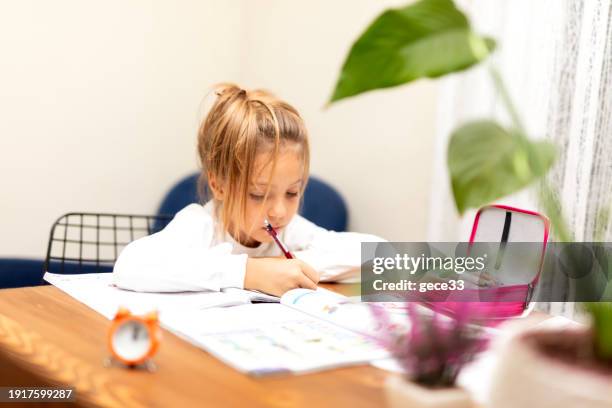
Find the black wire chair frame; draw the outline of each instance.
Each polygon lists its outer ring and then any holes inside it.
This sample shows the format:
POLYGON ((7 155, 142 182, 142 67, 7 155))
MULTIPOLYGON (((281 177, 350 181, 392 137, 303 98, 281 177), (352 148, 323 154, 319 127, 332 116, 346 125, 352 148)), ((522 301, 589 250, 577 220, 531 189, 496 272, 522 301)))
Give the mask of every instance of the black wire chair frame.
POLYGON ((72 212, 63 215, 57 219, 51 228, 43 272, 66 274, 104 272, 110 272, 121 250, 128 244, 136 239, 152 234, 161 230, 172 220, 173 215, 144 215, 78 212, 72 212))

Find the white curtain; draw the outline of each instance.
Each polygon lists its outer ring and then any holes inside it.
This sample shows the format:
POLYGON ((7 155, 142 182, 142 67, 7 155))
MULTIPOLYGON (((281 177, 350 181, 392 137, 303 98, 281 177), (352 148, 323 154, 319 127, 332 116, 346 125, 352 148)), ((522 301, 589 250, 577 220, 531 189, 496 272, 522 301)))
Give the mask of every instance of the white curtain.
MULTIPOLYGON (((558 146, 559 156, 549 177, 559 192, 563 211, 575 239, 579 241, 593 241, 595 229, 603 229, 606 241, 612 235, 609 226, 598 224, 612 202, 612 0, 468 0, 456 2, 467 14, 478 33, 490 35, 498 41, 498 49, 489 61, 498 68, 531 138, 549 138, 558 146)), ((446 162, 446 151, 450 132, 465 121, 478 118, 494 118, 509 125, 509 118, 494 89, 487 67, 483 65, 443 79, 441 85, 433 185, 428 237, 431 241, 467 240, 474 213, 469 212, 459 219, 452 199, 446 162)), ((524 208, 538 208, 533 190, 526 190, 498 201, 524 208)), ((556 314, 573 315, 574 305, 557 303, 539 306, 556 314)))

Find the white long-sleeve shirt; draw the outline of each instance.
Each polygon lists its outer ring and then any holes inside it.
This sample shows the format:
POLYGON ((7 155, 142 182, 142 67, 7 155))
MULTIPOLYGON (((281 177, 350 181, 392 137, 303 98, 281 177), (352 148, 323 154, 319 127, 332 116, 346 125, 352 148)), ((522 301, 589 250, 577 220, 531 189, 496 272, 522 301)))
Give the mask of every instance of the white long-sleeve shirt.
MULTIPOLYGON (((180 211, 162 231, 133 241, 123 249, 114 266, 113 276, 115 285, 121 288, 138 291, 165 292, 210 290, 217 291, 227 287, 243 288, 247 257, 271 257, 283 255, 276 243, 262 243, 256 248, 245 247, 220 228, 215 215, 213 200, 205 205, 191 204, 180 211)), ((295 215, 289 224, 279 232, 280 239, 297 258, 307 263, 320 273, 321 281, 331 281, 354 277, 358 274, 361 262, 361 242, 383 241, 378 237, 366 234, 328 231, 307 220, 299 215, 295 215)))

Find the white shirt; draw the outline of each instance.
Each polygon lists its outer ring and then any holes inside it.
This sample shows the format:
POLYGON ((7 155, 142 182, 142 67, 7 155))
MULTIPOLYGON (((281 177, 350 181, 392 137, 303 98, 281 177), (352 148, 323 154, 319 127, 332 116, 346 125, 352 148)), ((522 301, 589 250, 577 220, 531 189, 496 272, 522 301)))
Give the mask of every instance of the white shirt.
MULTIPOLYGON (((215 215, 213 200, 204 205, 191 204, 180 211, 162 231, 133 241, 123 249, 114 266, 113 276, 114 284, 121 288, 137 291, 166 292, 211 290, 217 291, 227 287, 243 288, 247 258, 279 256, 283 254, 274 242, 261 244, 255 248, 246 247, 235 241, 230 234, 221 229, 215 215)), ((331 281, 354 277, 359 273, 361 261, 361 242, 378 242, 383 240, 373 235, 356 233, 328 231, 307 220, 299 215, 295 215, 289 224, 279 232, 279 237, 295 257, 307 263, 320 273, 321 281, 331 281)))

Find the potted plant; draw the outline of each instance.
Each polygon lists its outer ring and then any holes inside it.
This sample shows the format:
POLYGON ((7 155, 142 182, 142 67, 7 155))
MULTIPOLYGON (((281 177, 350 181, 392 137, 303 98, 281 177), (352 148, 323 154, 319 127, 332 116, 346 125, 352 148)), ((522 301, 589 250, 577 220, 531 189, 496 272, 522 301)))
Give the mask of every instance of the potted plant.
POLYGON ((490 406, 498 408, 515 407, 570 407, 595 408, 612 407, 612 303, 588 303, 586 309, 593 322, 588 329, 532 331, 525 331, 512 338, 500 351, 500 359, 494 373, 490 395, 490 406))
POLYGON ((464 365, 471 361, 475 355, 486 347, 488 339, 481 327, 473 324, 476 317, 469 304, 465 303, 455 311, 453 318, 449 318, 434 310, 429 313, 417 310, 416 304, 408 303, 409 332, 394 329, 397 325, 392 324, 384 307, 373 303, 370 307, 373 314, 384 329, 376 340, 387 349, 406 374, 405 376, 389 376, 386 385, 386 396, 390 407, 469 408, 474 405, 469 393, 456 385, 457 376, 464 365))
MULTIPOLYGON (((420 0, 401 8, 387 10, 375 19, 354 43, 344 63, 331 98, 331 103, 372 90, 397 86, 423 78, 435 78, 466 69, 485 60, 495 49, 495 40, 473 32, 466 16, 449 0, 420 0)), ((491 391, 491 407, 612 407, 612 303, 601 302, 588 304, 586 309, 592 320, 590 329, 579 331, 526 332, 513 338, 502 352, 491 391)), ((572 242, 572 235, 563 219, 556 192, 545 177, 554 162, 555 150, 551 142, 530 140, 497 70, 491 66, 490 71, 493 82, 510 117, 509 127, 488 119, 469 122, 454 130, 450 138, 447 153, 447 164, 456 208, 461 215, 469 208, 477 208, 538 182, 540 204, 550 220, 553 234, 559 242, 572 242)), ((437 393, 443 401, 442 390, 452 389, 460 365, 449 364, 452 360, 449 347, 453 347, 458 356, 470 357, 470 348, 460 341, 452 344, 445 342, 454 335, 437 328, 440 321, 433 318, 429 321, 414 320, 421 336, 406 335, 386 340, 385 345, 411 375, 412 383, 396 377, 390 380, 388 391, 392 404, 409 395, 413 398, 425 395, 434 400, 437 393)), ((608 282, 612 279, 611 268, 606 268, 608 282)), ((417 402, 406 402, 404 406, 419 406, 417 402)), ((610 289, 602 300, 610 300, 610 289)))

